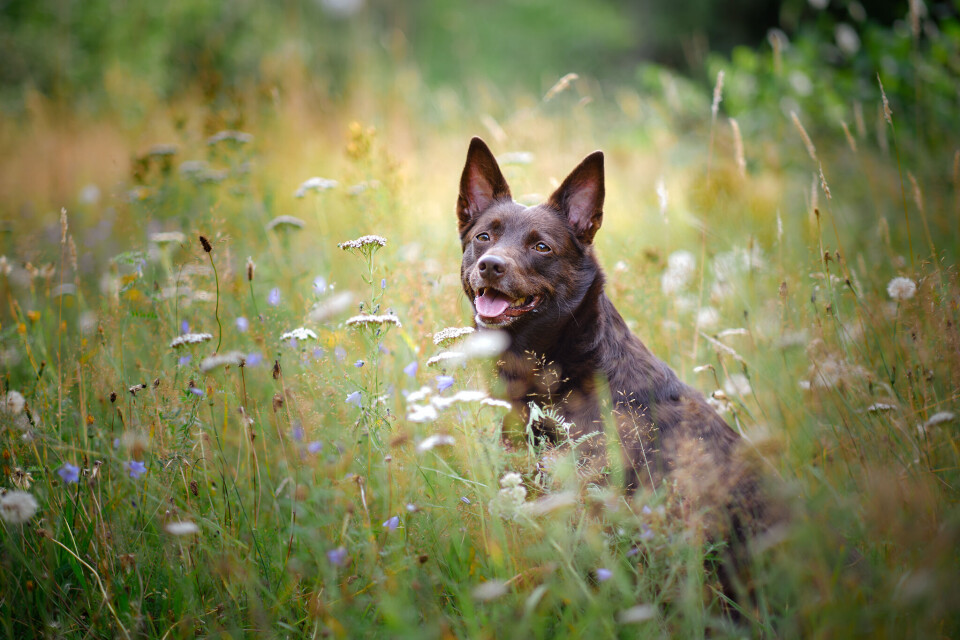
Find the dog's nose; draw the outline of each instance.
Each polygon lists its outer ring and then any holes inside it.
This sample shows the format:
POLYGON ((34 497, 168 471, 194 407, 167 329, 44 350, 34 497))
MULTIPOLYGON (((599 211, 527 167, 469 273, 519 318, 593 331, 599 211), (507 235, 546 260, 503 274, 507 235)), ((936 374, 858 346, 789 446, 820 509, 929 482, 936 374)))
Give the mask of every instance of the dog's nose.
POLYGON ((492 277, 499 277, 505 272, 506 264, 506 260, 499 256, 491 254, 487 254, 480 259, 477 266, 479 272, 485 276, 492 277))

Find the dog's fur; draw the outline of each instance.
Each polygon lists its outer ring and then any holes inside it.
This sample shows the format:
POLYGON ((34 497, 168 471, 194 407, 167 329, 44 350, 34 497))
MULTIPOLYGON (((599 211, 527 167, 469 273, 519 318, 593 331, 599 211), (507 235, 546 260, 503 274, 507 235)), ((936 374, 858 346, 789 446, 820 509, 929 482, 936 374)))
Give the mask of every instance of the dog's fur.
MULTIPOLYGON (((530 208, 516 203, 491 151, 480 138, 472 139, 461 179, 457 211, 463 254, 461 277, 464 291, 474 305, 476 325, 506 331, 511 343, 500 363, 500 373, 514 406, 524 416, 529 401, 555 408, 572 427, 569 434, 574 441, 597 431, 601 435, 583 440, 578 453, 589 468, 604 465, 603 420, 598 392, 603 379, 608 383, 625 462, 627 492, 658 487, 668 480, 712 517, 711 536, 722 536, 736 548, 766 517, 755 474, 743 460, 742 441, 699 393, 678 379, 677 374, 634 337, 604 291, 604 275, 594 254, 593 239, 603 219, 604 185, 603 153, 595 152, 583 159, 545 203, 530 208)), ((561 435, 546 430, 545 435, 559 440, 561 435)))

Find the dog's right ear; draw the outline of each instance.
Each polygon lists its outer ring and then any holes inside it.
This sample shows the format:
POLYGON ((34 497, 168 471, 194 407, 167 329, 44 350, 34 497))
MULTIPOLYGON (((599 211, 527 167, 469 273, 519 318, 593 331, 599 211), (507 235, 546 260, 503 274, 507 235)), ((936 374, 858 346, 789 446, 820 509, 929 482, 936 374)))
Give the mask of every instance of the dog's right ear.
POLYGON ((461 178, 457 209, 459 231, 462 232, 474 217, 486 209, 497 200, 511 198, 510 190, 492 153, 482 139, 475 137, 471 140, 461 178))

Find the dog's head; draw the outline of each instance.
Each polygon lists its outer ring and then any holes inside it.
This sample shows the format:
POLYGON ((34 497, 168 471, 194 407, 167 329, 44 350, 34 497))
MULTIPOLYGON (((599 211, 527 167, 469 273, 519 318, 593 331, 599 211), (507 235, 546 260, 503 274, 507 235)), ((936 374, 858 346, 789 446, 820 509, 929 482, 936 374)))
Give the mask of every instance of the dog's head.
POLYGON ((598 151, 587 156, 569 175, 545 203, 530 207, 516 203, 492 153, 480 138, 472 138, 461 179, 457 210, 463 257, 461 275, 464 291, 474 305, 476 323, 482 327, 505 329, 512 333, 537 331, 538 327, 553 327, 576 309, 599 272, 592 250, 592 240, 601 223, 604 194, 603 153, 598 151))

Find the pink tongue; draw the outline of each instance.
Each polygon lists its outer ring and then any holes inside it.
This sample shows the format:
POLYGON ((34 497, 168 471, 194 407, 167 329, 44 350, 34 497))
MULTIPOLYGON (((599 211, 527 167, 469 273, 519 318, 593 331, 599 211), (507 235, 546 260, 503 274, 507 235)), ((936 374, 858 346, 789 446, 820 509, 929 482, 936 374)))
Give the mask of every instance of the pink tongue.
POLYGON ((493 318, 502 314, 508 307, 512 300, 499 292, 496 292, 489 288, 487 288, 482 296, 475 297, 475 305, 479 314, 484 317, 493 318))

